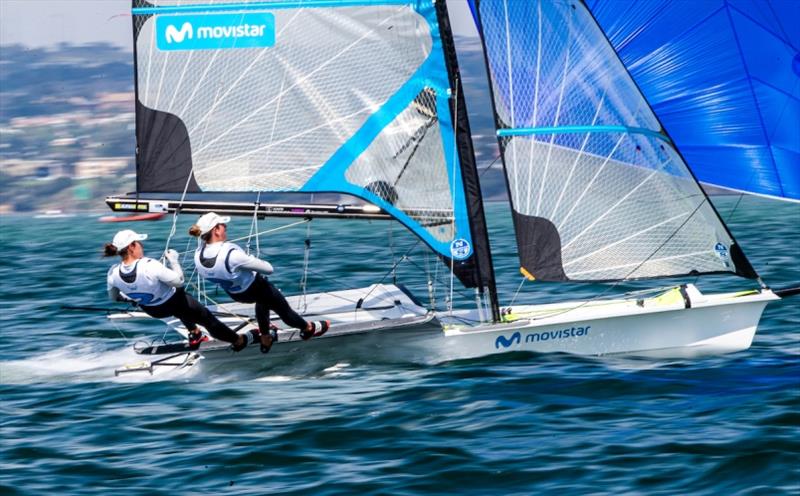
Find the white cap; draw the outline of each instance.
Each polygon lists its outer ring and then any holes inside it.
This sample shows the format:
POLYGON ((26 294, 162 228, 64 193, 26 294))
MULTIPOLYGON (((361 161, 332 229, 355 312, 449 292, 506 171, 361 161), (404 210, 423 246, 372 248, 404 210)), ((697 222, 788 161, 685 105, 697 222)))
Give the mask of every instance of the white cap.
POLYGON ((139 234, 132 230, 122 230, 117 233, 112 240, 112 244, 119 250, 125 249, 128 246, 135 241, 141 241, 147 239, 148 235, 146 234, 139 234))
POLYGON ((209 213, 202 215, 198 220, 196 224, 200 229, 202 235, 206 234, 219 224, 226 224, 230 222, 230 217, 226 216, 221 216, 213 212, 209 212, 209 213))

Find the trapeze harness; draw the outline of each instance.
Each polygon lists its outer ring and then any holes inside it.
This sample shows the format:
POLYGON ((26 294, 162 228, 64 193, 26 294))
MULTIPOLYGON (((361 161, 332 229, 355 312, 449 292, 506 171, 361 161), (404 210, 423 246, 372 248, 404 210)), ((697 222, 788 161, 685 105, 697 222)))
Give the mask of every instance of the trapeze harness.
POLYGON ((207 280, 216 284, 223 288, 226 292, 233 294, 241 293, 248 289, 256 277, 256 273, 250 270, 236 271, 232 270, 230 263, 230 259, 232 254, 238 250, 241 254, 246 255, 243 249, 236 245, 227 241, 223 242, 216 256, 208 258, 204 257, 204 251, 207 246, 204 242, 195 252, 195 265, 200 275, 207 280))
POLYGON ((111 267, 108 274, 109 284, 117 288, 126 296, 143 306, 156 306, 166 302, 176 293, 176 288, 168 285, 159 280, 152 272, 151 267, 157 271, 157 267, 148 264, 152 262, 161 265, 155 260, 147 257, 143 257, 134 263, 132 270, 126 273, 122 273, 122 264, 117 264, 111 267))

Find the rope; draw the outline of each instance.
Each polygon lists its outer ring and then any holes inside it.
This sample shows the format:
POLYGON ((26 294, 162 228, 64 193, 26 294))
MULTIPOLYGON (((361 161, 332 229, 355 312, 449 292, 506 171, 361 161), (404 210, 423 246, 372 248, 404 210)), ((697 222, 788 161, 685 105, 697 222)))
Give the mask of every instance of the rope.
POLYGON ((307 312, 307 287, 309 267, 311 244, 311 224, 309 221, 306 227, 306 238, 304 242, 304 251, 303 272, 300 283, 301 287, 301 296, 300 301, 304 312, 307 312))
MULTIPOLYGON (((254 204, 253 216, 251 222, 250 232, 247 237, 246 249, 247 247, 246 253, 250 254, 251 241, 254 231, 257 231, 258 227, 258 211, 260 204, 260 199, 261 193, 259 190, 256 200, 254 204)), ((256 257, 260 257, 260 242, 259 244, 260 237, 256 235, 256 257)))
POLYGON ((181 197, 179 201, 178 206, 175 210, 173 214, 171 229, 166 241, 163 253, 161 257, 162 262, 164 260, 169 247, 170 242, 176 231, 177 219, 186 196, 191 179, 193 176, 193 165, 192 167, 187 175, 186 183, 185 183, 181 197))
MULTIPOLYGON (((205 296, 206 300, 211 302, 212 304, 216 305, 218 311, 220 310, 226 313, 232 317, 239 319, 242 323, 251 323, 251 321, 241 315, 236 313, 232 310, 229 309, 224 305, 216 301, 210 297, 206 294, 205 296)), ((190 282, 189 285, 195 288, 195 290, 200 291, 199 287, 193 283, 190 282)))

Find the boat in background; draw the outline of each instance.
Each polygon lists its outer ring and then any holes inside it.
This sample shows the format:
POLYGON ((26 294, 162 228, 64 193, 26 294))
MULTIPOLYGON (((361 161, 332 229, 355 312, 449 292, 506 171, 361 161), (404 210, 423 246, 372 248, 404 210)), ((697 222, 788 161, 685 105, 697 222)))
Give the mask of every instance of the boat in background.
MULTIPOLYGON (((137 193, 105 199, 114 212, 173 212, 173 228, 179 213, 215 212, 252 218, 251 236, 258 236, 257 220, 270 216, 297 218, 302 225, 315 218, 385 219, 399 222, 421 239, 450 272, 450 295, 441 307, 428 308, 400 285, 377 285, 340 292, 306 293, 310 238, 306 237, 302 294, 288 299, 303 316, 334 315, 331 332, 303 344, 278 320, 279 340, 264 360, 293 355, 299 346, 398 355, 407 360, 433 362, 515 351, 683 357, 749 348, 765 305, 800 291, 796 288, 773 291, 760 279, 584 4, 563 0, 534 1, 484 0, 476 3, 499 146, 508 187, 523 285, 535 281, 609 283, 595 298, 553 304, 500 306, 473 146, 446 2, 429 0, 259 1, 224 4, 157 5, 133 0, 136 80, 137 193), (621 298, 608 298, 608 290, 625 281, 714 274, 736 275, 749 282, 741 292, 705 295, 692 284, 658 287, 621 298), (275 193, 342 193, 369 202, 367 206, 262 203, 260 194, 275 193), (455 282, 474 290, 474 308, 455 307, 452 296, 455 282), (208 194, 258 195, 254 202, 208 199, 208 194), (221 39, 193 39, 185 32, 217 32, 221 39), (224 38, 232 26, 248 32, 247 38, 224 38)), ((192 350, 184 342, 138 347, 146 361, 119 369, 118 373, 189 369, 196 364, 238 360, 228 347, 212 341, 192 350)), ((251 307, 223 304, 213 309, 242 333, 255 326, 251 307)))
POLYGON ((146 221, 153 221, 162 219, 167 214, 164 212, 150 212, 148 213, 134 214, 119 216, 104 216, 97 219, 101 222, 123 222, 146 221))
POLYGON ((37 219, 62 218, 66 218, 75 217, 76 213, 66 213, 59 209, 54 209, 52 210, 47 210, 33 216, 37 219))

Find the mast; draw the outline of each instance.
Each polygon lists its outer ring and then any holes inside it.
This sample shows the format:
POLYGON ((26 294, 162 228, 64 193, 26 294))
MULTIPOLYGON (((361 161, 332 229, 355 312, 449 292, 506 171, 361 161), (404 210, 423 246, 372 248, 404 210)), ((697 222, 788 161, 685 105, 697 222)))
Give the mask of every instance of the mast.
POLYGON ((475 253, 476 274, 478 278, 476 286, 483 296, 484 288, 487 288, 493 322, 497 322, 501 319, 489 238, 484 209, 471 132, 453 37, 445 0, 436 3, 440 34, 442 38, 446 64, 451 85, 455 92, 455 99, 450 103, 455 120, 454 125, 459 152, 462 178, 466 197, 467 208, 475 253))

